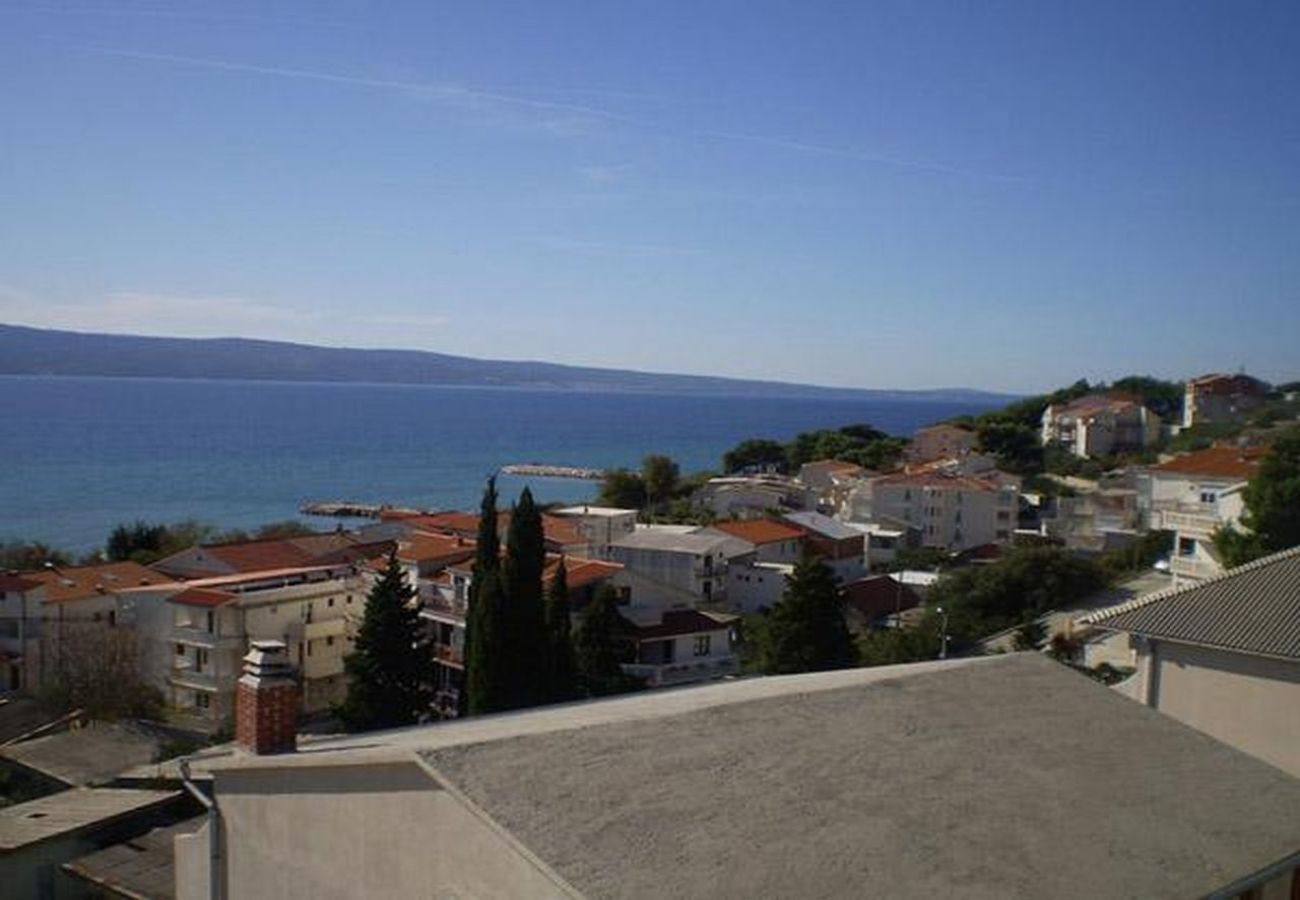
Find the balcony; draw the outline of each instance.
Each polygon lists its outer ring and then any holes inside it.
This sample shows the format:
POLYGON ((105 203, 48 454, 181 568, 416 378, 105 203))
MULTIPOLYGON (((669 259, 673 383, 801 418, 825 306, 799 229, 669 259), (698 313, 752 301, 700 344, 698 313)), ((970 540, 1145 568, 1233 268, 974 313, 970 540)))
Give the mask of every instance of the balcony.
POLYGON ((1153 528, 1174 531, 1193 537, 1208 538, 1224 524, 1213 512, 1202 511, 1213 507, 1198 507, 1166 508, 1158 507, 1153 510, 1153 528))
POLYGON ((464 664, 464 656, 461 648, 443 644, 436 644, 434 647, 434 657, 438 662, 457 667, 463 668, 464 664))
POLYGON ((198 672, 189 667, 177 667, 172 670, 168 678, 168 682, 175 686, 192 689, 211 691, 218 691, 218 678, 212 672, 198 672))
POLYGON ((422 617, 459 624, 464 624, 467 609, 467 602, 463 600, 448 600, 436 592, 426 602, 421 612, 422 617))
POLYGON ((190 626, 174 626, 171 635, 172 642, 206 648, 235 648, 242 647, 244 640, 244 635, 218 635, 201 628, 190 626))
POLYGON ((735 675, 739 668, 736 658, 732 656, 708 657, 659 665, 647 664, 623 664, 622 668, 625 673, 644 680, 648 687, 658 687, 683 684, 735 675))

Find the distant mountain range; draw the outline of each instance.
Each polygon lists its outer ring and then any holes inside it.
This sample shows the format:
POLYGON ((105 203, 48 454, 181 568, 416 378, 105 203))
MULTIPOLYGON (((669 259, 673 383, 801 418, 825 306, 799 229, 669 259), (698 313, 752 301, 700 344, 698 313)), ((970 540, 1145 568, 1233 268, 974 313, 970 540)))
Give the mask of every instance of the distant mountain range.
POLYGON ((549 388, 567 390, 652 392, 744 396, 951 402, 996 405, 1010 401, 1011 396, 961 388, 907 391, 830 388, 781 382, 689 375, 662 374, 527 361, 486 360, 422 351, 336 348, 241 338, 196 339, 71 332, 0 324, 0 374, 413 384, 549 388))

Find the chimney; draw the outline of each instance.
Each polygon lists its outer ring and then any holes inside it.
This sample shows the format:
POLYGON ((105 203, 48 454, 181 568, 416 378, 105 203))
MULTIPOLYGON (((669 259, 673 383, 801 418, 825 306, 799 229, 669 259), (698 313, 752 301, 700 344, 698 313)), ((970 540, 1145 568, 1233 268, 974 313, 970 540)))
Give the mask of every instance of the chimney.
POLYGON ((254 640, 244 660, 243 675, 238 679, 236 697, 236 741, 242 749, 257 755, 293 752, 296 748, 296 728, 299 704, 299 690, 292 665, 288 661, 286 643, 276 640, 254 640))

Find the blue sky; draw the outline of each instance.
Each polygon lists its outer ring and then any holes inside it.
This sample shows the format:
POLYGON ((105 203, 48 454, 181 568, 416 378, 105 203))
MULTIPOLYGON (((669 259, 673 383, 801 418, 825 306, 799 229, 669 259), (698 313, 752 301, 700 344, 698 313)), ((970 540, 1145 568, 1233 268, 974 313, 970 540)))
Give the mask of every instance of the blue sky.
POLYGON ((966 386, 1017 391, 1138 372, 1173 377, 1240 367, 1274 380, 1300 374, 1300 3, 867 3, 663 2, 521 3, 0 3, 0 321, 134 333, 249 336, 869 387, 966 386))

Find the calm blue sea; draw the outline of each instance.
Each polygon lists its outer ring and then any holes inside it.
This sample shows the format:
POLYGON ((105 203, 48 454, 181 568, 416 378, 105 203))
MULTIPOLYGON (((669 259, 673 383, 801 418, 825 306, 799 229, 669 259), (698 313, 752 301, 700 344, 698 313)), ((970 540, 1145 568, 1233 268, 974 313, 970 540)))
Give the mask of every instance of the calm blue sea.
MULTIPOLYGON (((342 499, 439 508, 475 508, 486 476, 500 466, 517 461, 601 467, 636 466, 646 453, 663 452, 675 457, 686 471, 717 467, 723 451, 747 436, 787 439, 802 430, 864 421, 900 435, 934 420, 987 408, 959 403, 738 398, 423 386, 0 376, 0 537, 39 540, 80 552, 101 546, 113 525, 124 520, 172 521, 193 518, 227 527, 245 527, 295 517, 304 500, 342 499)), ((543 501, 591 499, 595 483, 529 478, 535 494, 543 501)), ((507 501, 523 487, 524 479, 502 478, 501 489, 507 501)))

